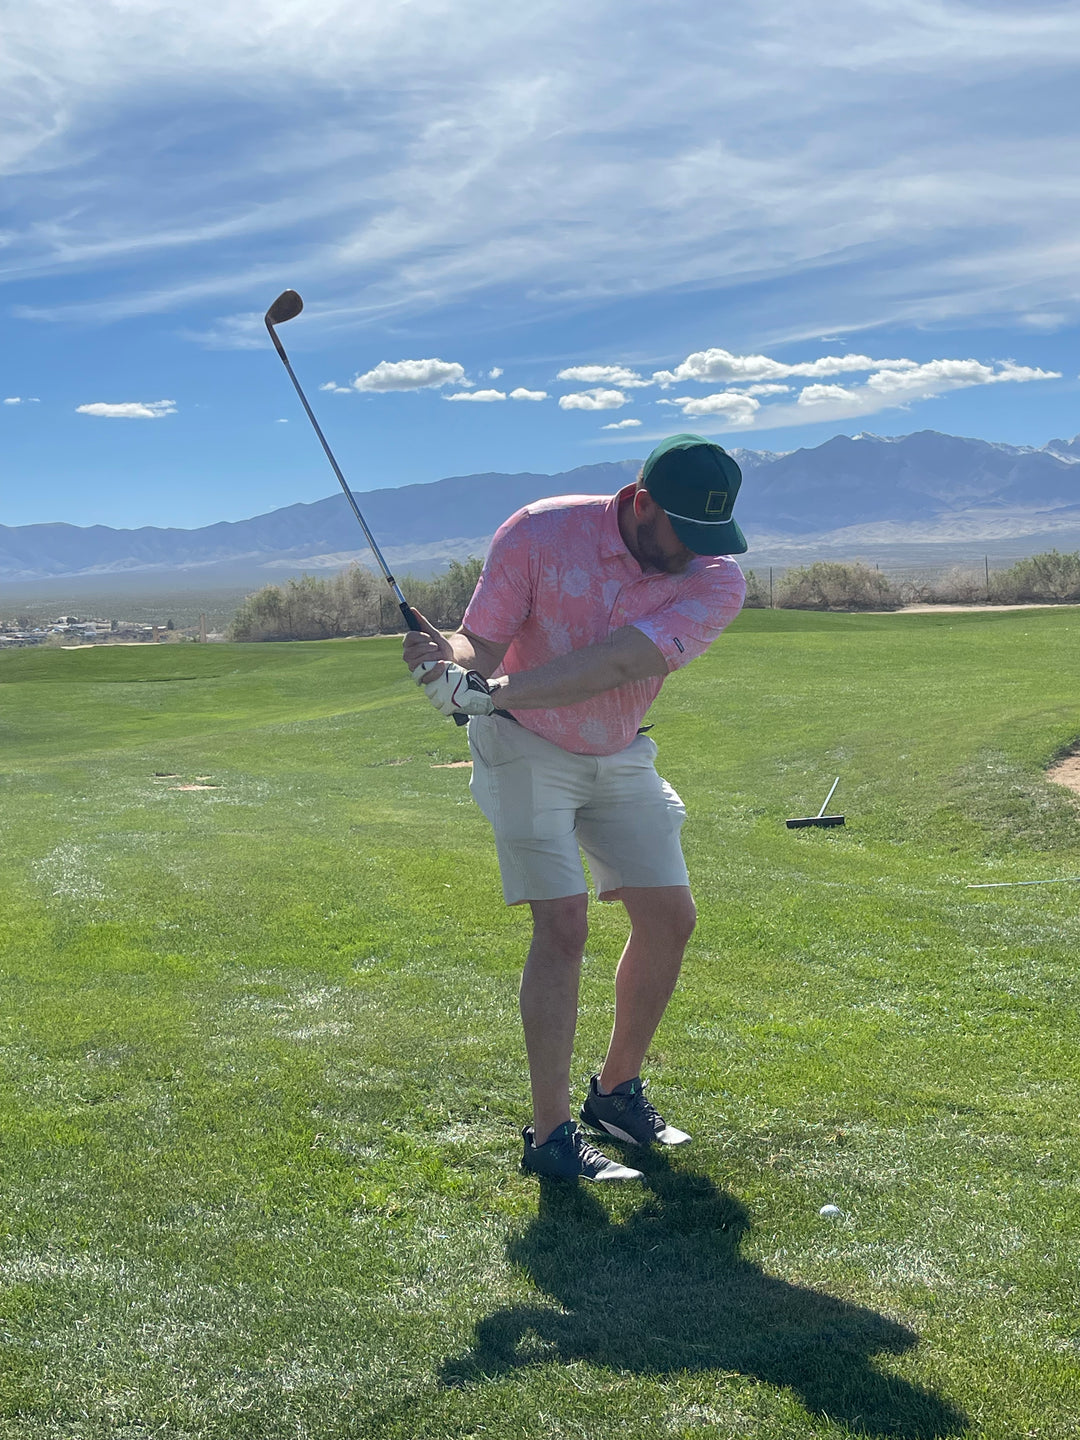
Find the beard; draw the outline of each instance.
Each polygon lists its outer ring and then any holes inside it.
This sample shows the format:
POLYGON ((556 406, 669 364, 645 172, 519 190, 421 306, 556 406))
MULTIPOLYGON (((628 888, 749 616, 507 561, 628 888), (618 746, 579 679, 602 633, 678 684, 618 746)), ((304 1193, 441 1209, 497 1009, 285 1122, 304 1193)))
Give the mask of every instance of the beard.
POLYGON ((694 553, 685 548, 677 555, 669 555, 662 549, 657 536, 657 523, 653 522, 639 522, 635 539, 638 560, 646 566, 665 573, 675 575, 684 573, 694 558, 694 553))

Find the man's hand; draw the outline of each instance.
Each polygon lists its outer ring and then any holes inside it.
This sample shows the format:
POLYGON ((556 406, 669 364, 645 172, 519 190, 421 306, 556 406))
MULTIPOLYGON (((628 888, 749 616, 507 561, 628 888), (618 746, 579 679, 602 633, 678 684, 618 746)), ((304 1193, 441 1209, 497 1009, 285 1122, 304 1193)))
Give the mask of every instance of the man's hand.
POLYGON ((450 717, 457 715, 489 715, 495 710, 495 703, 487 683, 477 671, 467 671, 452 661, 445 665, 440 674, 431 679, 428 674, 420 675, 414 671, 414 677, 423 688, 424 694, 443 715, 450 717))
POLYGON ((409 630, 404 637, 403 650, 404 662, 418 683, 427 683, 438 678, 441 673, 441 662, 454 661, 454 650, 444 635, 418 612, 414 611, 423 629, 416 631, 409 630))

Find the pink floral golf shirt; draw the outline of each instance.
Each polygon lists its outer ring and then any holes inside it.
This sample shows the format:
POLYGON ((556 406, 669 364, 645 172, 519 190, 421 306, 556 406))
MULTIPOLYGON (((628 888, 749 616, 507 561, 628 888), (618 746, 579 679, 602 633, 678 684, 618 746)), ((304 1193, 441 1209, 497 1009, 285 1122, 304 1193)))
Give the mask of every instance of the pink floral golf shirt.
MULTIPOLYGON (((462 627, 477 637, 509 646, 496 675, 532 670, 568 652, 601 642, 628 623, 648 635, 674 671, 704 652, 741 610, 746 584, 738 564, 729 557, 696 557, 682 575, 642 571, 622 540, 617 519, 619 500, 633 489, 630 485, 613 497, 571 495, 538 501, 517 511, 497 531, 473 596, 463 618, 462 627)), ((574 705, 554 709, 521 711, 516 716, 525 727, 566 750, 581 754, 610 755, 627 748, 661 687, 663 676, 632 682, 574 705)))

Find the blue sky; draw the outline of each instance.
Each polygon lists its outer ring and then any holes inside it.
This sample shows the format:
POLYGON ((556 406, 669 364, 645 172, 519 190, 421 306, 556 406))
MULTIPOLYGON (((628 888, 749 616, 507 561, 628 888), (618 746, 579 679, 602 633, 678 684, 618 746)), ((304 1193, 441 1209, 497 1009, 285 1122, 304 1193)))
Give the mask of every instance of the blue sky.
POLYGON ((924 427, 1033 446, 1079 431, 1080 199, 1075 73, 1080 54, 1080 12, 1074 4, 939 0, 604 1, 515 5, 459 0, 189 0, 182 6, 150 0, 37 0, 0 18, 0 314, 0 522, 195 526, 327 496, 335 484, 261 325, 266 306, 288 285, 305 296, 305 313, 281 331, 301 380, 356 491, 488 470, 547 472, 644 453, 665 432, 694 429, 729 445, 782 451, 862 430, 897 435, 924 427))

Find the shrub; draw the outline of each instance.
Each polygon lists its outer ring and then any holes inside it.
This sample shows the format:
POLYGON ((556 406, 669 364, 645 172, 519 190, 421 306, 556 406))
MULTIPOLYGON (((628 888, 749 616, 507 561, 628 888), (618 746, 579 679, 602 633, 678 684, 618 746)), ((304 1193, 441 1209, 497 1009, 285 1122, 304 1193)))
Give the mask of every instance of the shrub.
POLYGON ((780 580, 776 597, 777 607, 819 610, 877 610, 898 608, 903 602, 899 594, 879 572, 860 562, 817 562, 811 565, 787 571, 780 580))
POLYGON ((987 601, 985 573, 956 567, 926 587, 925 599, 930 603, 945 604, 974 604, 987 601))
POLYGON ((1080 601, 1080 552, 1061 554, 1055 550, 1019 561, 1007 570, 991 575, 991 597, 1000 603, 1028 603, 1032 602, 1061 603, 1080 601))
POLYGON ((770 600, 768 587, 753 569, 749 569, 744 572, 746 581, 746 593, 744 603, 744 608, 769 608, 770 600))
MULTIPOLYGON (((279 585, 269 585, 244 600, 229 629, 230 638, 237 641, 308 640, 404 631, 405 622, 383 577, 359 566, 352 566, 326 579, 306 575, 279 585)), ((452 561, 446 573, 429 581, 403 579, 402 588, 410 602, 440 629, 458 626, 479 576, 483 561, 471 556, 464 562, 452 561)))

